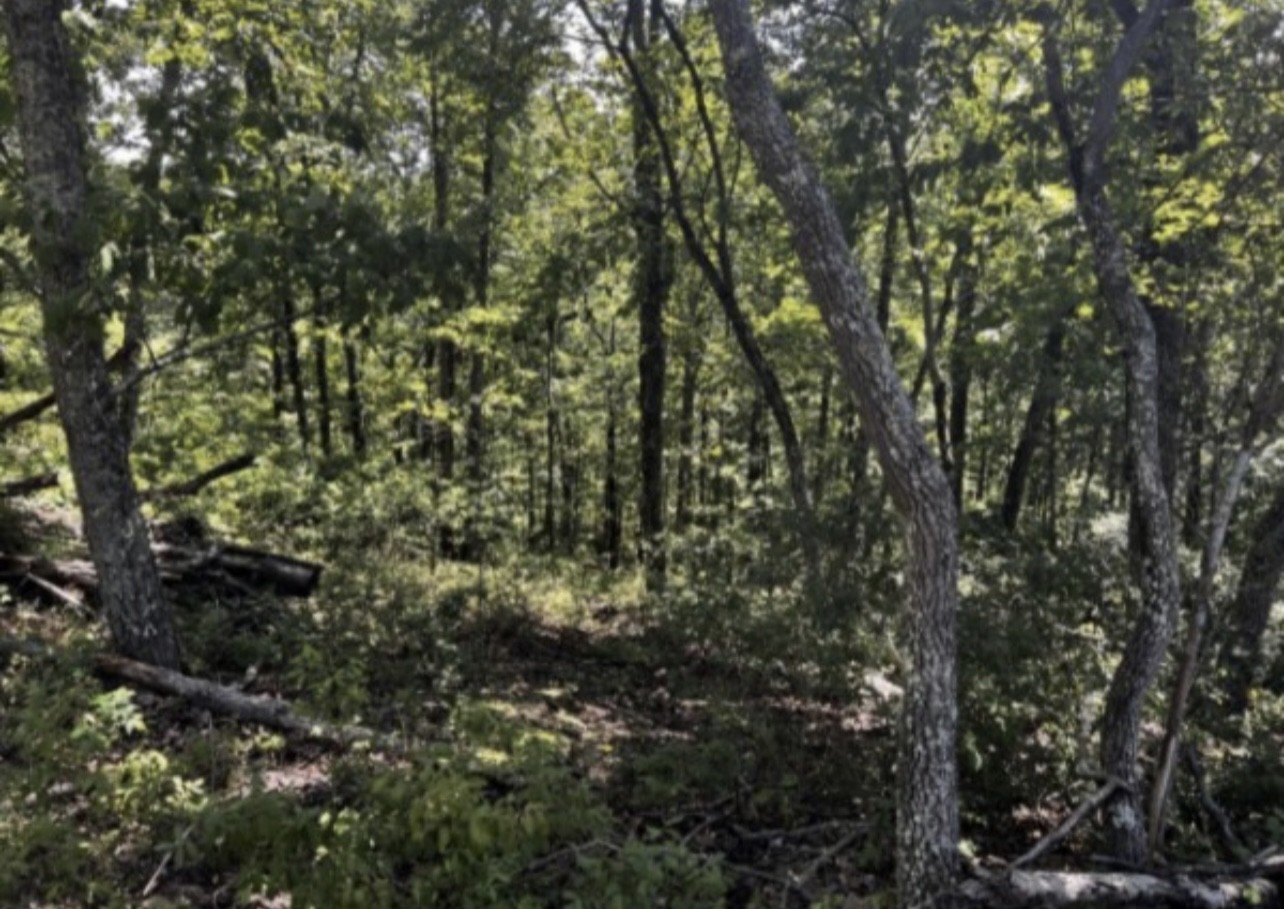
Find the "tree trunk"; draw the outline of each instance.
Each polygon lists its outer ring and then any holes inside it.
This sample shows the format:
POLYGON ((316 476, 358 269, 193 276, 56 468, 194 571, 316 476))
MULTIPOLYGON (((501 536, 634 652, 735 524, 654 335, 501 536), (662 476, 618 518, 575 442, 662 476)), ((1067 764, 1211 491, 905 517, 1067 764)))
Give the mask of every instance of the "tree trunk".
POLYGON ((1251 534, 1252 543, 1246 556, 1238 588, 1229 612, 1229 619, 1219 657, 1224 674, 1228 709, 1235 716, 1247 710, 1250 690, 1259 676, 1263 653, 1263 642, 1284 571, 1284 485, 1282 485, 1266 510, 1254 525, 1251 534))
POLYGON ((545 456, 543 514, 541 536, 546 552, 554 551, 556 540, 556 507, 555 484, 557 459, 559 417, 556 396, 558 332, 559 323, 558 304, 555 298, 550 301, 550 310, 545 321, 546 339, 545 364, 545 456))
POLYGON ((293 407, 302 446, 305 452, 310 448, 311 435, 306 393, 297 332, 295 324, 296 318, 296 311, 288 280, 282 280, 280 288, 283 322, 283 332, 286 349, 286 370, 292 389, 293 407))
POLYGON ((766 73, 745 0, 714 0, 711 7, 726 70, 727 94, 736 127, 748 147, 761 176, 782 205, 808 282, 821 310, 844 375, 857 400, 864 425, 877 451, 894 501, 905 522, 907 563, 903 631, 909 665, 899 733, 896 849, 899 901, 906 907, 928 906, 953 889, 959 867, 956 747, 957 707, 956 626, 958 561, 957 518, 947 478, 925 439, 873 312, 864 280, 851 259, 850 247, 831 200, 811 162, 805 158, 766 73))
MULTIPOLYGON (((972 373, 974 317, 976 299, 977 265, 965 261, 961 268, 954 336, 950 361, 950 380, 951 392, 950 409, 951 477, 956 509, 962 512, 966 481, 967 457, 968 407, 972 373)), ((970 249, 972 239, 969 233, 964 241, 970 249)))
POLYGON ((1223 487, 1218 489, 1202 556, 1199 583, 1192 607, 1183 658, 1169 703, 1164 739, 1152 794, 1150 834, 1152 853, 1157 855, 1162 842, 1167 797, 1176 766, 1186 706, 1191 694, 1202 658, 1205 632, 1211 621, 1216 580, 1229 527, 1246 476, 1258 446, 1258 439, 1273 426, 1284 403, 1284 341, 1280 341, 1271 355, 1264 379, 1258 385, 1245 420, 1237 452, 1223 487))
POLYGON ((700 351, 693 346, 684 354, 683 364, 679 429, 679 455, 675 520, 675 529, 679 534, 687 529, 691 520, 693 488, 693 467, 695 436, 695 411, 700 359, 700 351))
POLYGON ((746 455, 746 486, 755 501, 760 495, 763 482, 766 478, 768 455, 766 434, 763 427, 764 407, 762 395, 758 394, 754 396, 749 417, 745 449, 746 455))
POLYGON ((1204 475, 1203 466, 1203 454, 1208 422, 1210 387, 1208 372, 1209 347, 1212 340, 1212 320, 1206 319, 1200 324, 1196 337, 1192 366, 1189 373, 1191 402, 1187 412, 1188 437, 1185 497, 1185 509, 1183 519, 1183 541, 1189 546, 1196 547, 1203 522, 1204 475))
MULTIPOLYGON (((640 100, 635 100, 633 118, 635 205, 633 222, 637 241, 638 263, 635 288, 638 310, 640 338, 639 367, 639 431, 641 484, 639 506, 640 543, 648 590, 663 590, 666 578, 664 474, 664 403, 666 372, 666 352, 663 319, 672 279, 666 261, 662 172, 657 142, 640 100)), ((647 54, 658 37, 658 21, 652 2, 630 2, 626 27, 640 53, 647 54)))
POLYGON ((1101 746, 1102 768, 1129 786, 1107 806, 1110 847, 1116 857, 1136 864, 1146 861, 1147 835, 1142 804, 1138 757, 1141 720, 1146 695, 1161 667, 1181 602, 1181 585, 1169 495, 1163 470, 1159 352, 1155 325, 1133 286, 1125 247, 1106 197, 1105 158, 1122 87, 1170 0, 1152 0, 1120 42, 1108 66, 1102 89, 1095 103, 1087 142, 1082 146, 1077 142, 1063 80, 1062 65, 1052 32, 1046 34, 1043 46, 1048 90, 1057 124, 1068 151, 1070 176, 1075 189, 1078 210, 1092 244, 1094 270, 1102 298, 1113 313, 1123 349, 1130 398, 1129 445, 1134 460, 1134 483, 1146 548, 1142 606, 1107 693, 1101 746))
POLYGON ((618 424, 615 388, 608 389, 608 408, 606 434, 606 458, 603 497, 603 548, 608 568, 614 570, 620 567, 622 543, 622 507, 617 466, 618 458, 618 424))
POLYGON ((1016 530, 1035 454, 1045 438, 1050 416, 1055 410, 1060 391, 1061 373, 1065 334, 1065 319, 1059 315, 1050 330, 1043 345, 1038 378, 1026 414, 1024 425, 1007 474, 1001 513, 1002 522, 1008 531, 1016 530))
POLYGON ((569 418, 565 418, 562 432, 565 441, 561 448, 561 457, 560 472, 562 501, 560 539, 562 552, 567 555, 575 554, 578 534, 578 473, 573 446, 573 435, 569 418))
POLYGON ((4 7, 13 90, 17 99, 33 245, 41 289, 44 342, 91 555, 101 581, 103 607, 118 650, 130 657, 165 667, 178 667, 180 650, 151 549, 131 471, 123 429, 117 415, 104 354, 100 303, 89 272, 94 232, 88 214, 82 86, 72 45, 62 23, 65 3, 46 0, 7 0, 4 7))
POLYGON ((285 393, 285 370, 281 351, 284 344, 283 331, 279 328, 272 330, 271 343, 271 388, 274 418, 279 421, 286 412, 285 393))
POLYGON ((470 561, 480 561, 485 555, 485 545, 483 534, 483 498, 485 482, 485 430, 483 404, 486 386, 485 355, 479 351, 473 351, 470 357, 469 390, 469 408, 465 441, 468 466, 469 504, 469 514, 466 531, 464 557, 470 561))
MULTIPOLYGON (((436 342, 437 394, 444 416, 434 422, 432 432, 436 456, 435 471, 436 500, 440 501, 442 491, 453 484, 455 471, 455 442, 453 415, 457 390, 457 347, 452 338, 442 337, 436 342)), ((441 78, 433 66, 429 99, 429 145, 434 193, 433 229, 443 233, 448 229, 450 219, 451 163, 446 136, 446 118, 441 98, 441 78)), ((442 556, 452 558, 455 554, 454 529, 449 520, 439 519, 439 549, 442 556)), ((443 301, 443 308, 448 315, 453 310, 457 301, 448 298, 443 301)))
POLYGON ((361 391, 361 377, 360 352, 355 341, 349 335, 345 335, 343 342, 343 350, 346 376, 347 422, 353 453, 357 459, 363 459, 367 451, 367 441, 365 429, 364 403, 361 391))
POLYGON ((316 311, 314 315, 314 366, 317 391, 318 427, 320 444, 323 456, 329 459, 333 454, 333 443, 329 375, 327 331, 327 318, 321 303, 319 287, 316 293, 316 311))
POLYGON ((812 480, 813 485, 812 500, 813 507, 818 507, 825 491, 828 468, 827 452, 830 430, 831 394, 833 374, 827 367, 822 375, 820 398, 816 429, 814 464, 812 480))
MULTIPOLYGON (((465 436, 465 452, 468 466, 469 516, 466 523, 463 556, 470 561, 479 561, 484 557, 483 522, 483 499, 485 480, 484 454, 485 444, 484 402, 486 387, 486 358, 482 349, 475 349, 470 354, 468 413, 465 436)), ((476 308, 484 309, 488 306, 493 258, 492 247, 493 243, 495 190, 498 144, 496 116, 491 100, 484 126, 481 190, 483 213, 483 223, 479 232, 477 270, 474 292, 476 308)), ((491 54, 495 57, 499 26, 498 11, 491 18, 491 54)))

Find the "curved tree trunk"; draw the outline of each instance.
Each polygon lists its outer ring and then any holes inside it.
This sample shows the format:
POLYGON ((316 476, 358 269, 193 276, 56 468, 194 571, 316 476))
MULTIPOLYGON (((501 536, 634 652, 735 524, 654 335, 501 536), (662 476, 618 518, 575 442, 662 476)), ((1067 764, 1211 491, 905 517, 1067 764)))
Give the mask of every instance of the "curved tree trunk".
POLYGON ((717 0, 710 4, 726 70, 727 95, 734 121, 763 178, 783 207, 805 275, 821 310, 846 380, 855 395, 864 426, 877 450, 894 501, 905 522, 907 602, 902 627, 909 665, 899 735, 896 849, 899 896, 902 906, 928 907, 953 887, 959 869, 956 746, 957 708, 956 630, 958 556, 957 517, 948 480, 927 443, 873 311, 865 281, 851 259, 850 248, 832 202, 813 165, 804 156, 767 75, 746 0, 717 0))
POLYGON ((13 85, 18 101, 34 252, 39 271, 45 346, 90 550, 101 583, 100 596, 117 647, 126 656, 174 669, 180 661, 179 645, 161 586, 129 464, 128 450, 103 352, 103 324, 90 273, 93 231, 88 221, 82 94, 77 62, 61 19, 66 3, 47 0, 6 0, 4 7, 13 85))
POLYGON ((1181 596, 1177 550, 1161 449, 1161 393, 1159 352, 1155 326, 1132 281, 1126 251, 1106 195, 1105 152, 1111 138, 1122 86, 1172 0, 1152 0, 1124 35, 1108 65, 1083 146, 1078 143, 1063 80, 1062 65, 1053 33, 1047 32, 1043 45, 1047 84, 1058 129, 1069 152, 1069 168, 1080 215, 1092 244, 1093 266, 1101 296, 1112 312, 1122 344, 1131 405, 1127 436, 1134 466, 1134 487, 1144 542, 1143 602, 1106 697, 1101 753, 1103 769, 1128 785, 1106 806, 1112 853, 1118 858, 1137 864, 1145 861, 1148 849, 1138 761, 1140 729, 1145 698, 1161 667, 1176 622, 1181 596))

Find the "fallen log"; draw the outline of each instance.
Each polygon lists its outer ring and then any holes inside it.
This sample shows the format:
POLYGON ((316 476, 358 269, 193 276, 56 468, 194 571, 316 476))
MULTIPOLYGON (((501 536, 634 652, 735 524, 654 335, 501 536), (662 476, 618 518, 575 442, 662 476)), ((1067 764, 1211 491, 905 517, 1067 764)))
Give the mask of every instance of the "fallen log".
POLYGON ((245 453, 223 462, 191 479, 160 488, 149 490, 142 495, 145 500, 154 500, 164 498, 176 498, 193 496, 215 482, 219 480, 252 467, 256 461, 256 455, 252 453, 245 453))
POLYGON ((0 554, 0 580, 16 583, 36 578, 43 582, 65 588, 70 587, 89 592, 97 591, 98 582, 96 570, 91 561, 74 559, 56 560, 33 557, 0 554))
POLYGON ((321 565, 266 551, 233 545, 215 545, 202 549, 158 544, 154 548, 162 574, 169 573, 177 580, 201 580, 212 572, 221 573, 232 580, 256 590, 266 590, 280 596, 309 597, 316 589, 323 569, 321 565))
POLYGON ((987 874, 965 882, 959 889, 960 906, 994 909, 1054 908, 1073 906, 1145 907, 1151 909, 1275 909, 1281 908, 1281 883, 1284 879, 1284 861, 1243 869, 1243 874, 1204 878, 1181 873, 1161 874, 1114 872, 1066 872, 1013 870, 987 874))
POLYGON ((10 498, 28 495, 33 492, 58 486, 58 474, 54 471, 14 481, 10 481, 0 484, 0 498, 10 498))
POLYGON ((380 734, 365 727, 334 725, 294 712, 286 701, 264 696, 252 695, 206 680, 110 654, 102 654, 95 658, 95 668, 101 674, 120 679, 155 692, 181 698, 215 712, 339 749, 345 749, 362 742, 380 750, 401 752, 406 746, 398 737, 380 734))
MULTIPOLYGON (((269 552, 231 545, 215 545, 199 548, 154 543, 153 549, 162 578, 166 583, 230 587, 241 595, 266 592, 279 596, 308 597, 316 590, 323 569, 321 565, 269 552)), ((95 566, 90 561, 73 559, 55 560, 35 557, 0 554, 0 581, 16 586, 29 583, 54 599, 67 603, 83 601, 73 591, 96 595, 99 583, 95 566)))

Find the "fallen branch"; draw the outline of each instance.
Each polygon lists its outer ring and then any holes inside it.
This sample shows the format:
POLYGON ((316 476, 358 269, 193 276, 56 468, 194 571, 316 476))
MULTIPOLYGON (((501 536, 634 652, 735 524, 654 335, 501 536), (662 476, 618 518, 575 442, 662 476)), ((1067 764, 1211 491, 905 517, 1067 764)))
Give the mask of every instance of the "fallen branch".
POLYGON ((146 491, 143 495, 144 500, 153 500, 163 498, 175 498, 192 496, 219 480, 252 467, 256 461, 256 455, 252 453, 245 453, 221 463, 189 480, 146 491))
POLYGON ((1123 782, 1117 779, 1110 779, 1098 791, 1075 810, 1055 829, 1024 854, 1011 863, 1011 868, 1018 869, 1031 864, 1048 853, 1068 837, 1073 830, 1087 817, 1108 800, 1116 791, 1124 786, 1123 782))
MULTIPOLYGON (((157 543, 153 548, 163 580, 175 584, 223 585, 242 595, 265 592, 280 596, 310 597, 318 585, 324 566, 282 555, 241 546, 216 544, 199 548, 157 543)), ((32 557, 0 554, 0 581, 16 585, 30 583, 55 600, 83 605, 83 601, 73 591, 96 595, 99 583, 95 566, 87 560, 54 560, 32 557)))
POLYGON ((314 593, 324 567, 318 564, 262 550, 233 545, 215 545, 204 551, 159 545, 155 549, 163 573, 169 566, 182 580, 194 575, 198 577, 212 568, 233 580, 257 590, 269 590, 276 595, 307 597, 314 593))
POLYGON ((826 849, 804 869, 802 873, 795 878, 795 882, 800 886, 805 886, 827 864, 852 845, 861 837, 867 834, 869 829, 868 825, 860 825, 845 835, 837 842, 826 849))
POLYGON ((54 471, 0 484, 0 498, 10 498, 24 496, 37 491, 58 486, 58 474, 54 471))
POLYGON ((367 743, 380 750, 401 752, 405 744, 395 736, 386 736, 361 726, 338 726, 295 713, 286 702, 269 697, 252 695, 206 680, 110 654, 103 654, 94 659, 97 671, 158 693, 179 697, 212 711, 336 748, 345 749, 359 743, 367 743))

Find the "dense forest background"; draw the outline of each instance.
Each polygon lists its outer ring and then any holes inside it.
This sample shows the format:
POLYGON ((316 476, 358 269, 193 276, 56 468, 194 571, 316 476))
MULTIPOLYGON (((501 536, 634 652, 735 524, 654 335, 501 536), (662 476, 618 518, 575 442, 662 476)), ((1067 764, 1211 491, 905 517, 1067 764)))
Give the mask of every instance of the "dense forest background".
POLYGON ((1284 673, 1277 602, 1284 565, 1284 11, 1277 0, 987 0, 106 0, 5 0, 0 90, 0 750, 0 904, 7 906, 647 906, 1258 905, 1280 900, 1284 835, 1284 673))

